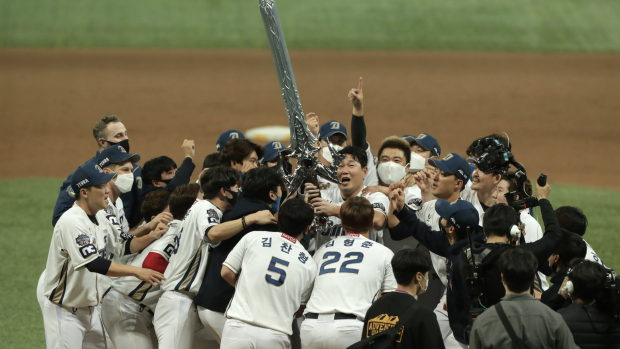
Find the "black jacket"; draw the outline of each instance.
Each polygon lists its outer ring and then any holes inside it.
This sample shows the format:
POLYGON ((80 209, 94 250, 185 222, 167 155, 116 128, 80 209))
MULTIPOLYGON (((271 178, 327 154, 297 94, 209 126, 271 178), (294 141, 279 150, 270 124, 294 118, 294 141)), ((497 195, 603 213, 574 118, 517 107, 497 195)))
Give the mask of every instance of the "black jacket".
MULTIPOLYGON (((447 269, 448 277, 447 298, 448 314, 450 326, 456 339, 462 343, 466 343, 464 334, 465 328, 469 321, 469 300, 466 282, 467 275, 461 274, 460 257, 461 251, 468 246, 468 239, 458 241, 451 245, 447 237, 443 232, 437 231, 433 231, 424 223, 419 220, 415 212, 407 206, 395 215, 401 222, 395 227, 390 229, 390 235, 392 239, 398 241, 410 236, 412 236, 425 246, 432 252, 440 256, 447 258, 447 269)), ((482 243, 485 235, 480 232, 471 237, 474 242, 482 243)))
POLYGON ((172 179, 170 183, 165 187, 156 187, 151 183, 144 183, 144 188, 141 195, 138 200, 138 209, 134 212, 134 216, 133 220, 138 219, 138 222, 142 220, 143 216, 140 209, 143 201, 146 195, 151 192, 161 190, 166 190, 172 192, 179 186, 190 183, 191 176, 195 168, 192 158, 186 157, 178 168, 175 175, 172 179))
POLYGON ((567 269, 561 269, 563 270, 558 270, 555 274, 550 280, 552 284, 547 290, 542 293, 541 300, 544 304, 551 306, 554 295, 558 294, 559 291, 564 280, 567 275, 567 269))
POLYGON ((562 316, 569 328, 573 336, 575 343, 582 349, 599 349, 620 348, 620 325, 616 325, 611 334, 608 332, 610 328, 610 316, 601 311, 596 305, 583 305, 576 302, 566 308, 557 311, 562 316))
MULTIPOLYGON (((211 249, 207 266, 201 287, 197 295, 194 299, 195 304, 215 312, 224 313, 228 305, 234 294, 234 288, 226 281, 221 276, 222 265, 228 255, 240 240, 247 234, 253 231, 269 231, 278 232, 278 224, 260 225, 255 224, 249 226, 234 236, 227 240, 222 241, 216 248, 211 249)), ((226 212, 223 217, 222 223, 236 220, 250 214, 260 211, 270 209, 268 205, 264 202, 241 197, 235 205, 232 210, 226 212)))
MULTIPOLYGON (((487 308, 499 302, 505 295, 505 290, 501 278, 501 273, 497 262, 502 253, 513 246, 508 244, 498 243, 493 244, 489 243, 474 243, 474 254, 478 254, 489 248, 494 249, 483 261, 482 265, 484 272, 484 279, 486 291, 486 296, 482 300, 483 305, 487 308)), ((546 199, 541 199, 539 202, 545 227, 545 233, 542 238, 534 242, 522 244, 513 247, 531 251, 538 260, 539 266, 543 265, 548 265, 548 259, 552 252, 557 242, 561 237, 561 230, 551 203, 546 199)), ((462 258, 466 258, 464 252, 462 258)), ((556 294, 559 288, 554 290, 556 294)))

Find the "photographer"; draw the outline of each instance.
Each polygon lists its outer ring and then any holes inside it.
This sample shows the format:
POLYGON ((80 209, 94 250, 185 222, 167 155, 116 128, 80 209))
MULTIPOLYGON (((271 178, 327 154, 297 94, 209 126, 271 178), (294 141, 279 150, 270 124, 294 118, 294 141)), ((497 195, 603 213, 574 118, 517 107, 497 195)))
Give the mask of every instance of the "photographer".
POLYGON ((529 293, 537 270, 538 262, 536 257, 530 252, 523 249, 511 249, 502 254, 498 262, 501 273, 501 277, 506 296, 498 303, 491 307, 479 316, 474 323, 471 335, 470 348, 557 348, 568 349, 577 348, 568 327, 558 314, 539 302, 529 293))
MULTIPOLYGON (((486 308, 498 303, 505 293, 501 280, 501 273, 496 262, 505 251, 514 248, 531 251, 538 261, 538 265, 545 265, 557 242, 561 237, 561 231, 551 204, 547 198, 551 188, 547 185, 540 187, 537 183, 536 188, 542 215, 545 226, 545 233, 540 240, 515 246, 509 242, 518 240, 522 231, 518 227, 519 218, 514 209, 504 204, 498 204, 488 209, 484 217, 483 228, 487 243, 479 244, 474 243, 473 253, 479 261, 485 281, 485 289, 479 302, 486 308)), ((461 256, 464 261, 471 262, 464 251, 461 256)), ((469 264, 462 264, 463 268, 469 264)))
MULTIPOLYGON (((554 274, 551 279, 552 286, 542 294, 541 299, 542 302, 551 306, 550 302, 553 295, 557 294, 567 274, 568 268, 571 261, 576 258, 585 258, 587 249, 586 245, 582 238, 576 234, 562 229, 561 239, 557 243, 548 259, 549 266, 554 274)), ((566 305, 560 305, 560 307, 567 306, 566 305)))
POLYGON ((559 294, 566 298, 570 297, 575 301, 568 307, 558 311, 565 321, 574 337, 575 343, 583 349, 608 348, 620 348, 620 326, 613 323, 610 314, 605 312, 605 309, 598 304, 596 300, 602 295, 606 278, 606 269, 597 263, 582 259, 574 259, 571 263, 571 269, 565 282, 569 287, 563 287, 559 294))

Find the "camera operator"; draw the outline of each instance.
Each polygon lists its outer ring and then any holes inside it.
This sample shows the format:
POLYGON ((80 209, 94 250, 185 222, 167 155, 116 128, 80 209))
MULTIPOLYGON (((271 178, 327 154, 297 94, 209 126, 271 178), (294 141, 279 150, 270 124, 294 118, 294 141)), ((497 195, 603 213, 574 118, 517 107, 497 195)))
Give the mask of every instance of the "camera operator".
POLYGON ((511 249, 502 254, 498 263, 506 296, 498 303, 491 307, 479 316, 474 323, 471 334, 470 349, 489 348, 558 348, 567 349, 578 348, 575 343, 570 331, 566 324, 558 314, 539 302, 529 293, 537 270, 538 264, 537 258, 530 252, 523 249, 511 249))
MULTIPOLYGON (((496 262, 504 251, 514 248, 523 249, 532 252, 538 261, 538 265, 546 264, 555 247, 557 242, 561 237, 561 231, 551 204, 547 198, 551 189, 547 183, 543 188, 537 184, 536 189, 543 219, 545 226, 545 233, 541 239, 532 243, 527 243, 516 246, 510 243, 520 237, 521 231, 518 227, 519 217, 513 208, 504 204, 498 204, 488 209, 484 217, 483 228, 487 243, 479 244, 473 243, 473 253, 480 264, 485 282, 485 289, 480 301, 483 307, 487 308, 499 302, 501 298, 506 294, 501 281, 501 273, 496 262)), ((461 264, 464 268, 471 262, 466 253, 462 251, 461 258, 468 264, 461 264)))
POLYGON ((551 254, 548 258, 548 264, 554 274, 551 279, 552 286, 542 294, 541 299, 542 302, 549 305, 551 299, 553 295, 557 294, 567 274, 568 268, 571 261, 576 258, 584 258, 587 250, 585 243, 581 237, 566 230, 562 230, 561 238, 556 244, 551 254))
MULTIPOLYGON (((447 290, 446 296, 448 317, 452 335, 443 340, 447 347, 451 342, 466 349, 465 328, 469 321, 469 300, 466 282, 466 274, 462 274, 460 265, 461 261, 459 257, 462 250, 468 245, 467 232, 468 228, 472 229, 473 241, 483 242, 484 234, 475 234, 479 229, 479 216, 477 211, 470 202, 462 200, 456 200, 451 203, 443 199, 438 199, 434 205, 435 210, 441 218, 439 225, 441 231, 434 231, 427 225, 418 219, 415 211, 404 203, 405 196, 402 189, 396 187, 390 195, 390 210, 399 220, 399 224, 389 230, 394 239, 395 233, 402 237, 402 229, 412 236, 436 255, 446 258, 447 290)), ((455 186, 458 190, 463 184, 458 182, 455 186)), ((457 177, 459 182, 465 181, 457 177)), ((425 206, 433 203, 429 202, 425 206)))
POLYGON ((574 259, 571 263, 571 269, 564 283, 565 287, 558 293, 561 297, 573 299, 573 304, 568 307, 558 311, 565 321, 574 337, 575 343, 583 349, 610 348, 620 348, 620 326, 614 324, 610 314, 597 302, 603 291, 607 272, 604 267, 595 262, 582 259, 574 259))

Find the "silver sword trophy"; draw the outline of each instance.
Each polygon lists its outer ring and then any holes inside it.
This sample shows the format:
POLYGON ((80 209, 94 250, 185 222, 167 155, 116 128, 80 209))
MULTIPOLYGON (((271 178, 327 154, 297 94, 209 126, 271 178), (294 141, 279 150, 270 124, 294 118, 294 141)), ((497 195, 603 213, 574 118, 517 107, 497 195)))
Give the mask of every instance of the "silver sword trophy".
MULTIPOLYGON (((331 166, 326 166, 318 160, 315 155, 321 148, 315 146, 317 139, 310 131, 305 120, 291 64, 276 5, 274 0, 259 0, 259 5, 278 79, 281 90, 290 129, 290 148, 295 151, 289 156, 298 160, 298 165, 292 175, 286 175, 283 164, 283 158, 280 153, 277 170, 287 186, 289 196, 296 192, 304 183, 309 182, 314 183, 318 188, 317 175, 332 182, 340 183, 337 177, 337 167, 344 157, 337 152, 328 141, 328 147, 332 155, 333 161, 331 166)), ((324 233, 327 229, 328 217, 316 215, 313 226, 318 233, 324 233)))

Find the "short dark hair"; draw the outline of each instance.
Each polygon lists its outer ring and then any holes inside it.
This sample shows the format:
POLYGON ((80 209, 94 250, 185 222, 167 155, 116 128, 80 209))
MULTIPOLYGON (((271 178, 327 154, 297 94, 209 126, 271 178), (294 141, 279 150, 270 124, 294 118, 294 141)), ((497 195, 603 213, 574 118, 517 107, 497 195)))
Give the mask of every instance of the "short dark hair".
POLYGON ((255 151, 259 161, 262 157, 263 159, 264 151, 263 147, 252 142, 250 140, 244 139, 235 138, 227 142, 224 148, 221 152, 220 157, 220 164, 227 167, 231 167, 231 161, 241 164, 246 157, 255 151))
POLYGON ((214 167, 219 166, 221 165, 220 160, 220 152, 215 152, 206 156, 203 162, 203 164, 202 169, 214 167))
POLYGON ((585 258, 587 252, 587 248, 586 244, 582 238, 578 235, 569 231, 562 229, 562 235, 561 239, 557 242, 553 250, 552 254, 559 255, 559 259, 567 268, 571 261, 576 258, 585 258))
POLYGON ((515 210, 511 207, 503 203, 499 203, 489 208, 484 214, 483 225, 484 234, 488 237, 492 235, 503 237, 510 236, 510 232, 513 225, 518 225, 519 218, 515 210))
POLYGON ((239 172, 229 167, 224 167, 220 166, 211 168, 202 174, 200 178, 201 187, 203 192, 203 197, 206 199, 211 199, 215 198, 222 188, 228 189, 238 183, 239 179, 239 172))
POLYGON ((403 151, 405 158, 406 164, 409 164, 411 160, 411 150, 409 144, 405 139, 395 136, 390 136, 383 140, 380 146, 378 153, 379 160, 382 155, 382 152, 387 148, 393 149, 397 149, 403 151))
POLYGON ((418 272, 425 274, 431 270, 432 263, 429 255, 425 253, 420 249, 405 248, 395 253, 391 261, 391 264, 396 281, 399 285, 408 286, 411 284, 418 272))
POLYGON ((242 196, 249 199, 258 200, 268 203, 272 203, 273 201, 269 195, 270 190, 277 194, 278 187, 284 187, 282 179, 273 167, 258 167, 250 170, 244 175, 242 185, 242 196))
POLYGON ((169 209, 174 219, 183 220, 185 215, 197 199, 197 195, 200 190, 200 185, 196 183, 190 183, 183 185, 179 186, 170 194, 169 201, 169 209))
POLYGON ((144 185, 152 185, 152 181, 161 181, 162 179, 161 174, 163 173, 177 168, 176 162, 172 159, 166 156, 162 156, 153 158, 145 162, 142 171, 142 177, 144 185))
POLYGON ((509 192, 513 192, 516 191, 519 196, 520 201, 521 200, 532 195, 532 186, 530 180, 526 178, 523 186, 518 189, 518 181, 515 175, 515 172, 508 172, 501 175, 501 180, 505 180, 509 186, 509 192))
POLYGON ((98 121, 96 123, 93 129, 93 135, 96 141, 97 141, 101 138, 107 138, 107 125, 111 123, 121 122, 120 118, 118 116, 114 115, 106 115, 98 121))
POLYGON ((512 144, 509 141, 504 135, 498 134, 492 134, 485 137, 482 137, 473 141, 471 145, 469 145, 466 151, 466 153, 469 157, 473 157, 476 158, 482 155, 483 154, 475 154, 474 148, 477 146, 478 142, 486 138, 491 138, 497 140, 501 144, 507 148, 508 150, 512 150, 511 149, 512 144))
POLYGON ((574 290, 572 294, 574 297, 582 300, 588 302, 595 300, 603 290, 606 277, 606 271, 604 267, 595 262, 579 258, 571 260, 570 267, 572 269, 568 275, 569 280, 573 283, 574 290))
POLYGON ((513 292, 520 293, 524 292, 531 288, 538 268, 538 261, 532 252, 526 250, 521 248, 513 248, 507 250, 500 256, 498 264, 500 270, 504 278, 504 282, 509 290, 513 292))
POLYGON ((588 221, 585 215, 582 210, 577 207, 571 206, 561 206, 555 210, 556 216, 558 220, 560 227, 569 231, 577 234, 580 236, 584 236, 588 225, 588 221))
MULTIPOLYGON (((366 153, 362 148, 355 146, 350 145, 345 147, 341 150, 338 152, 342 155, 351 155, 352 158, 360 163, 362 168, 367 167, 368 161, 366 153)), ((410 155, 410 150, 409 152, 409 157, 410 155)))
POLYGON ((165 190, 155 190, 157 191, 152 191, 146 194, 144 199, 141 205, 141 211, 146 222, 150 222, 152 216, 156 216, 164 211, 168 205, 170 195, 171 195, 169 191, 165 190))
POLYGON ((311 205, 307 203, 301 198, 295 198, 287 201, 279 207, 278 218, 278 228, 281 232, 291 236, 296 237, 305 232, 305 229, 313 222, 314 216, 314 211, 311 205))
POLYGON ((348 233, 365 233, 373 228, 374 210, 372 205, 366 198, 355 196, 347 199, 342 205, 340 209, 341 223, 343 229, 348 233))

